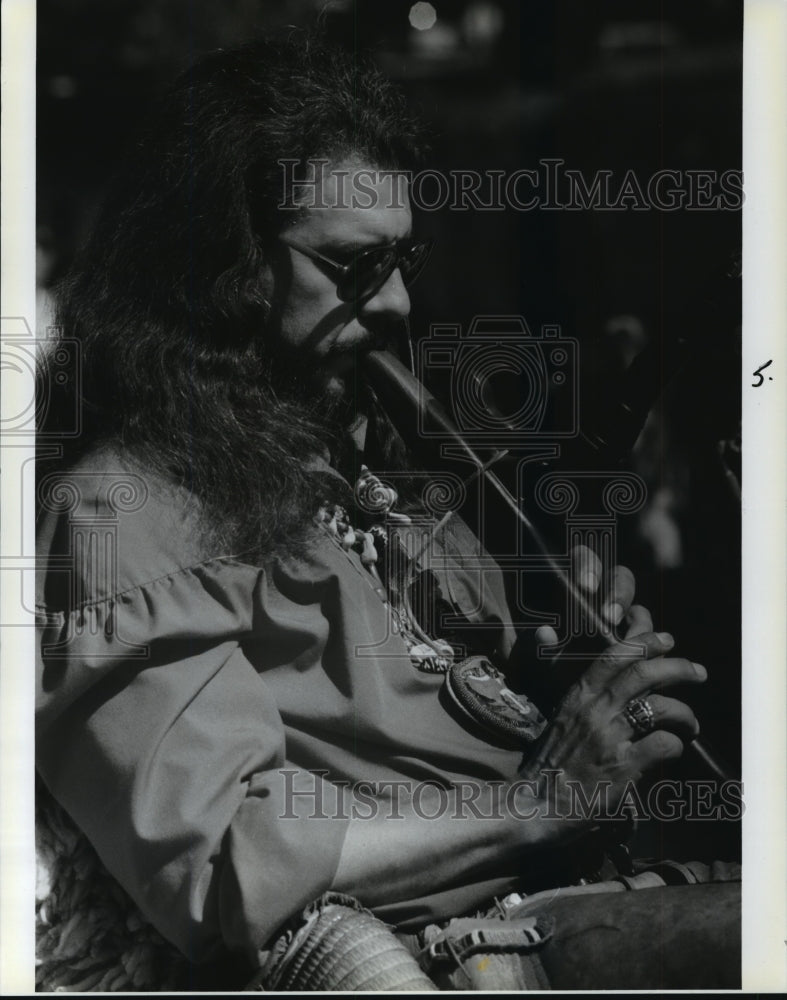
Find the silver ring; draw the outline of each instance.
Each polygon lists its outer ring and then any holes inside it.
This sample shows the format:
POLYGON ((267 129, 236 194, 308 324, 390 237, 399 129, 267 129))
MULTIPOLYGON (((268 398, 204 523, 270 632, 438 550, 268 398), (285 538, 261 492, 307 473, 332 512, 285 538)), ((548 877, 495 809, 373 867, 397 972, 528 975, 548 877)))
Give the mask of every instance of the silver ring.
POLYGON ((654 729, 654 712, 652 707, 648 700, 644 698, 635 698, 628 702, 623 711, 625 717, 635 731, 642 735, 646 735, 654 729))

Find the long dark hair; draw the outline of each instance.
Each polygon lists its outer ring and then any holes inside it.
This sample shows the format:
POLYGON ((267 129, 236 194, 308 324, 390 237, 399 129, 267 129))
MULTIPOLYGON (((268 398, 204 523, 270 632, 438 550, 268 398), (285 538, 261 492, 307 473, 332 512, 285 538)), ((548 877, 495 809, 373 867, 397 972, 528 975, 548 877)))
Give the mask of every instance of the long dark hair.
MULTIPOLYGON (((314 410, 318 403, 296 398, 281 385, 266 335, 272 317, 260 280, 284 220, 277 206, 282 197, 282 160, 304 162, 321 157, 336 162, 353 157, 380 169, 408 169, 418 160, 418 133, 398 92, 368 62, 326 47, 312 37, 296 34, 209 55, 176 82, 110 191, 92 233, 60 291, 58 322, 65 336, 79 342, 81 434, 66 450, 66 461, 72 461, 98 440, 109 440, 189 490, 203 506, 213 539, 233 549, 265 551, 298 538, 314 503, 315 489, 304 463, 333 444, 330 422, 314 410)), ((47 381, 48 406, 42 429, 52 435, 75 408, 76 376, 61 385, 43 364, 39 378, 47 381)))

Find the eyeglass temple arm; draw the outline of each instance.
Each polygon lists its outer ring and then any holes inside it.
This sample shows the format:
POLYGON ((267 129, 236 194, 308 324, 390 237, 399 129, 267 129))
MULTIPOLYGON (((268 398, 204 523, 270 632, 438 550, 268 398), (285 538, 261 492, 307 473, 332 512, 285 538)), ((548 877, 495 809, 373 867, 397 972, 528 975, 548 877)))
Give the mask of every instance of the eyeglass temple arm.
POLYGON ((281 238, 282 242, 311 259, 319 261, 333 269, 338 275, 343 276, 346 272, 348 267, 322 254, 318 251, 299 242, 282 236, 281 238))

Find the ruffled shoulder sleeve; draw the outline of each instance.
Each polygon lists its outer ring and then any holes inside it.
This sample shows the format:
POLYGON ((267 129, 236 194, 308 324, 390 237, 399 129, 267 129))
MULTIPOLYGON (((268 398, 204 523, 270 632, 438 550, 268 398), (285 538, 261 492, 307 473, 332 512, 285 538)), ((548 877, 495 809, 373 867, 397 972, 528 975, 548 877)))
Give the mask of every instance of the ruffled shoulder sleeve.
POLYGON ((39 724, 46 724, 50 717, 123 661, 150 663, 154 646, 189 641, 194 649, 201 643, 237 639, 250 629, 252 594, 264 571, 225 554, 209 551, 199 530, 198 508, 188 494, 150 474, 140 472, 109 448, 94 453, 72 469, 42 477, 39 483, 39 521, 37 533, 36 607, 44 663, 39 694, 39 724))
POLYGON ((45 473, 38 481, 37 555, 40 569, 37 586, 37 602, 42 606, 64 610, 106 599, 222 554, 209 548, 199 530, 199 505, 186 490, 179 488, 131 462, 114 449, 107 447, 92 452, 73 468, 45 473))

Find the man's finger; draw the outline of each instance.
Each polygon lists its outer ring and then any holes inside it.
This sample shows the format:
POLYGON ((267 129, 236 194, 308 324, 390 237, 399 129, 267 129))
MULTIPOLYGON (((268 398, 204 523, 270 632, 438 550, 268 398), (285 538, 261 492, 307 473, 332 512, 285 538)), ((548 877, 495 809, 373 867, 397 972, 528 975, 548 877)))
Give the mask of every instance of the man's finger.
POLYGON ((602 608, 602 613, 606 619, 614 625, 619 624, 628 611, 632 604, 635 590, 635 579, 633 573, 626 566, 615 566, 613 570, 602 608))
POLYGON ((557 633, 553 627, 549 626, 540 626, 535 633, 535 638, 537 646, 552 646, 557 644, 558 640, 557 633))
POLYGON ((647 608, 641 605, 631 605, 625 618, 626 629, 624 638, 628 639, 653 631, 653 624, 651 615, 647 608))
POLYGON ((643 773, 648 771, 658 764, 679 758, 682 754, 684 749, 683 741, 675 734, 662 730, 657 730, 633 744, 631 750, 631 760, 643 773))
POLYGON ((611 681, 619 672, 640 660, 644 660, 663 655, 671 650, 674 644, 672 636, 668 633, 647 632, 630 639, 624 639, 607 647, 582 676, 582 683, 585 688, 592 691, 599 691, 608 687, 611 681))
POLYGON ((694 663, 684 658, 670 657, 661 657, 647 660, 638 660, 619 672, 609 683, 608 690, 610 697, 622 708, 632 699, 646 695, 657 689, 679 683, 702 683, 707 677, 707 673, 702 665, 694 663))
POLYGON ((600 560, 592 550, 585 546, 580 545, 573 548, 571 554, 572 578, 580 589, 589 593, 594 593, 600 584, 602 568, 600 560))
MULTIPOLYGON (((676 699, 657 694, 649 694, 646 699, 653 713, 653 729, 663 729, 680 737, 685 742, 693 739, 699 734, 699 725, 691 708, 683 702, 676 699)), ((632 739, 637 740, 641 738, 640 734, 627 716, 624 708, 619 715, 617 721, 627 732, 632 734, 632 739)))

